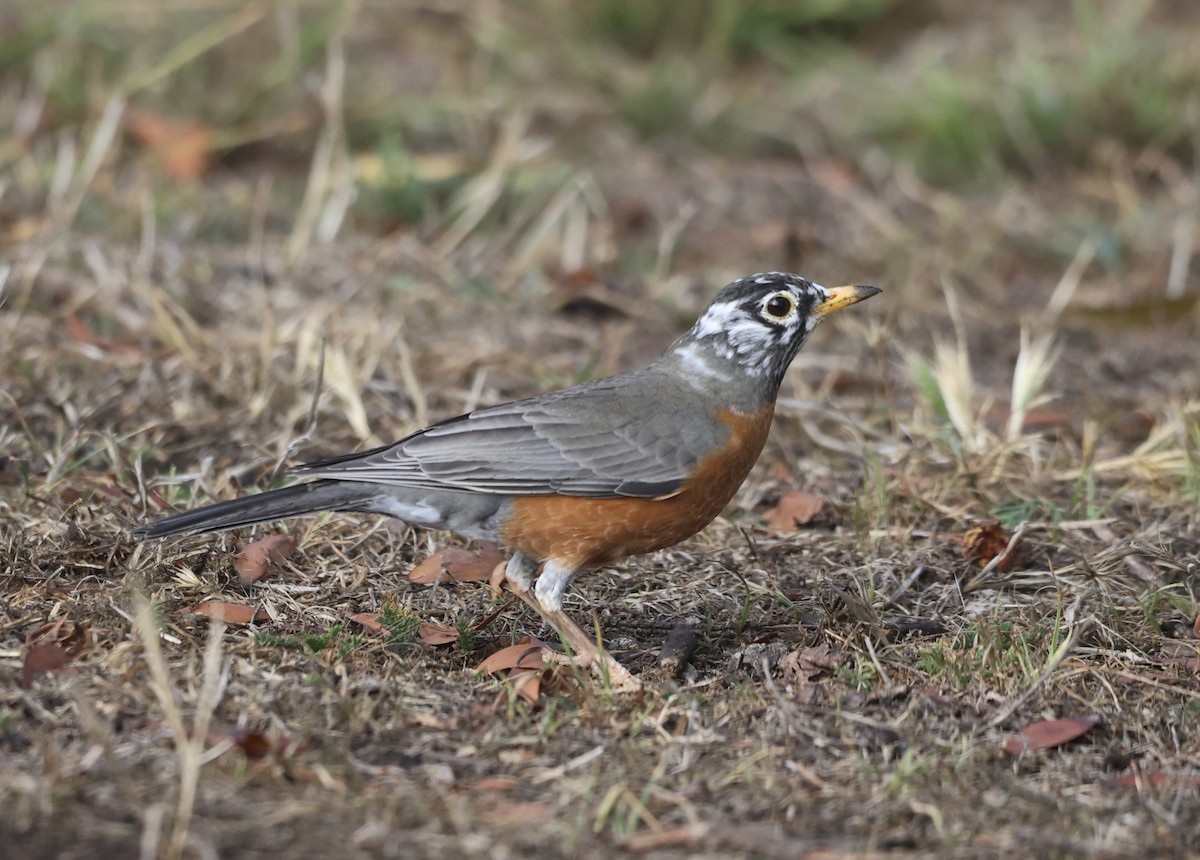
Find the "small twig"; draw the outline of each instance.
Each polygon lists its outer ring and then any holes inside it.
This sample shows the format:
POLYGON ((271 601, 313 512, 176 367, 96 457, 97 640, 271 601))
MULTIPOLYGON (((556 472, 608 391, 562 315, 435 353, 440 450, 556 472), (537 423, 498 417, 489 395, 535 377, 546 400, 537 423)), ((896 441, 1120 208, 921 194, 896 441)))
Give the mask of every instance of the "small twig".
POLYGON ((881 679, 885 687, 890 688, 893 682, 877 657, 871 635, 863 636, 863 643, 873 664, 881 679))
POLYGON ((883 603, 883 608, 887 608, 893 606, 926 571, 928 567, 919 564, 892 595, 883 603))

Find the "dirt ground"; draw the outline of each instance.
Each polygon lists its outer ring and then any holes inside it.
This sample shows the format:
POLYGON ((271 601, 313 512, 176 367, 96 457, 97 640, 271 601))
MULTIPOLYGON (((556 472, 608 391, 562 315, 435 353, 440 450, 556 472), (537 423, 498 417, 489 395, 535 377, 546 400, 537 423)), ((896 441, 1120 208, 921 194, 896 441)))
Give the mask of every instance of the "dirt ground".
POLYGON ((555 4, 217 5, 198 22, 195 10, 82 3, 50 24, 32 4, 0 13, 14 34, 0 41, 0 856, 13 857, 540 857, 1200 856, 1200 307, 1195 22, 1186 4, 1012 4, 1007 14, 946 3, 862 4, 862 19, 780 25, 772 4, 747 4, 738 23, 776 26, 747 60, 736 28, 661 31, 611 0, 624 48, 586 36, 555 4), (764 456, 722 517, 683 546, 581 576, 565 603, 646 686, 627 696, 566 665, 514 676, 478 671, 485 659, 532 636, 556 646, 556 635, 518 601, 484 581, 413 583, 411 570, 461 539, 363 515, 337 514, 214 535, 138 543, 127 530, 154 516, 282 483, 282 467, 383 443, 464 411, 635 367, 660 353, 728 279, 763 270, 795 270, 823 283, 876 283, 884 293, 822 325, 792 366, 764 456), (1004 96, 1049 70, 1070 121, 1054 134, 1004 96), (278 533, 296 542, 254 582, 238 575, 248 543, 278 533), (659 654, 680 625, 696 634, 696 652, 676 672, 659 654), (1161 101, 1183 120, 1134 135, 1161 101), (803 43, 819 69, 790 60, 803 43))

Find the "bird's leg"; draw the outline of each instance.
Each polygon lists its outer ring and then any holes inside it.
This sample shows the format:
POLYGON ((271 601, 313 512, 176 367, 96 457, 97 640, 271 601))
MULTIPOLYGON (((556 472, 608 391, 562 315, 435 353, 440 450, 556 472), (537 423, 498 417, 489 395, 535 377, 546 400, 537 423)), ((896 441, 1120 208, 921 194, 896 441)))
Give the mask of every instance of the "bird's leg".
POLYGON ((506 568, 506 578, 512 584, 514 592, 554 628, 573 653, 576 661, 605 675, 615 690, 636 690, 641 688, 641 682, 608 653, 602 650, 590 635, 562 610, 562 594, 576 570, 551 561, 546 563, 534 589, 528 587, 537 563, 523 553, 516 553, 506 568))
POLYGON ((536 560, 522 552, 516 550, 505 567, 505 578, 516 593, 524 595, 529 593, 533 584, 533 579, 537 571, 538 564, 536 560))

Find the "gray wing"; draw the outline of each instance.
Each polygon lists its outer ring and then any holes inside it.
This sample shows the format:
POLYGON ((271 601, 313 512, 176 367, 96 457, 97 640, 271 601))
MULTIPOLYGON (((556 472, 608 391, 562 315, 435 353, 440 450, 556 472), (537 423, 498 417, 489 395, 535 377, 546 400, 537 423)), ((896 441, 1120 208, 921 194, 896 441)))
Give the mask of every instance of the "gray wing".
POLYGON ((394 444, 379 449, 299 467, 308 476, 405 486, 517 495, 561 494, 589 497, 660 497, 676 492, 701 458, 728 440, 729 428, 710 419, 697 395, 670 383, 648 369, 478 411, 429 427, 394 444))

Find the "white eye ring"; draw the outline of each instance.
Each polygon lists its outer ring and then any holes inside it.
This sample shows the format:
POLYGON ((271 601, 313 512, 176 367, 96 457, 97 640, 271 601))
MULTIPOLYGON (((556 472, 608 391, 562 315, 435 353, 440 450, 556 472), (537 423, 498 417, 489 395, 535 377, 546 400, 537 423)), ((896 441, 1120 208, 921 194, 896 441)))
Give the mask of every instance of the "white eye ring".
POLYGON ((776 292, 764 298, 762 306, 763 313, 772 320, 779 322, 785 321, 795 314, 796 302, 793 296, 787 292, 776 292))

